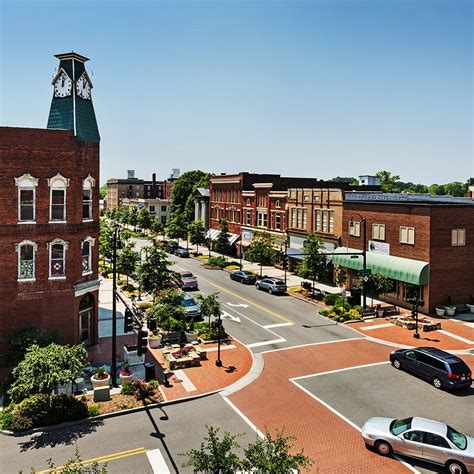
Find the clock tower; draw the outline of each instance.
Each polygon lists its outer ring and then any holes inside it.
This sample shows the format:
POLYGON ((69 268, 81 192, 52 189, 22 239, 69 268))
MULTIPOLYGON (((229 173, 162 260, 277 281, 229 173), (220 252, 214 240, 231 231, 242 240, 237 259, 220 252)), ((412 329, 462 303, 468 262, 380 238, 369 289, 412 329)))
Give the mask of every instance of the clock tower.
POLYGON ((53 96, 47 125, 47 129, 61 129, 72 130, 76 138, 83 141, 99 143, 100 139, 91 94, 93 86, 85 67, 86 57, 74 52, 54 55, 60 60, 58 71, 53 80, 53 96))

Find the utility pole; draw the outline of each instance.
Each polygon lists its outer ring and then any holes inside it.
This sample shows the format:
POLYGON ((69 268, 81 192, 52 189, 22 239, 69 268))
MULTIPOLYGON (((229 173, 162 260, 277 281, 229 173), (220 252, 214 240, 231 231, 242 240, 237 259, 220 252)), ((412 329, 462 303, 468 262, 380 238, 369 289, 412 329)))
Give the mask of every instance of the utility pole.
POLYGON ((114 228, 113 247, 113 285, 112 322, 112 359, 111 368, 112 386, 115 387, 117 386, 117 367, 116 346, 117 332, 116 328, 117 310, 116 306, 117 290, 116 266, 117 254, 117 247, 118 227, 116 223, 114 228))

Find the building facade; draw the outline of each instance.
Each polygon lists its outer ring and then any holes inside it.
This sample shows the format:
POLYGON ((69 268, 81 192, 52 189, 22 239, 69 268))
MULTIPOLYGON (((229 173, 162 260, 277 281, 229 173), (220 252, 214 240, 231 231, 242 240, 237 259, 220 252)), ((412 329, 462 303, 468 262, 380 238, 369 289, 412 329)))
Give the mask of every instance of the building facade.
POLYGON ((168 223, 170 216, 170 206, 171 204, 169 199, 151 198, 146 199, 136 198, 124 198, 121 204, 125 207, 130 207, 145 208, 149 210, 150 216, 157 220, 164 225, 168 223))
POLYGON ((200 187, 196 189, 194 194, 195 210, 195 221, 202 221, 206 230, 209 229, 209 204, 210 196, 209 189, 200 187))
POLYGON ((418 294, 423 301, 422 312, 432 313, 437 305, 469 303, 474 293, 474 203, 472 199, 441 196, 347 192, 344 198, 342 246, 335 251, 340 254, 333 256, 333 263, 347 268, 349 272, 348 287, 357 278, 363 264, 362 257, 343 254, 355 250, 364 250, 364 218, 366 227, 365 246, 367 253, 367 267, 374 273, 381 273, 390 278, 391 289, 379 298, 397 305, 410 308, 409 299, 418 294))
POLYGON ((2 319, 0 339, 4 345, 4 337, 26 323, 32 323, 44 331, 56 331, 62 343, 92 345, 97 343, 98 332, 99 170, 99 135, 91 98, 92 84, 83 65, 88 59, 74 52, 55 56, 60 60, 58 72, 53 81, 53 96, 47 129, 36 129, 0 127, 0 174, 3 183, 0 190, 0 262, 2 269, 0 284, 0 302, 2 319))

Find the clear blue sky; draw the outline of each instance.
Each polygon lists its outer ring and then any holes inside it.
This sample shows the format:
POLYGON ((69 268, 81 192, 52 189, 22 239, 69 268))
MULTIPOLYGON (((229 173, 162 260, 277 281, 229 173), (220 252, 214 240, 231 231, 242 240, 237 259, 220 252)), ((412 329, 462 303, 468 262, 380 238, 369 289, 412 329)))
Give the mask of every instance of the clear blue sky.
POLYGON ((154 170, 163 179, 173 167, 183 171, 198 168, 213 172, 253 171, 323 178, 358 175, 388 169, 406 181, 440 183, 474 176, 472 71, 473 4, 470 0, 276 1, 81 1, 1 0, 1 72, 0 121, 3 126, 45 127, 52 94, 51 77, 58 62, 52 54, 74 50, 92 59, 86 64, 94 82, 93 99, 101 135, 101 183, 110 177, 123 177, 126 169, 135 168, 139 177, 149 177, 154 170))

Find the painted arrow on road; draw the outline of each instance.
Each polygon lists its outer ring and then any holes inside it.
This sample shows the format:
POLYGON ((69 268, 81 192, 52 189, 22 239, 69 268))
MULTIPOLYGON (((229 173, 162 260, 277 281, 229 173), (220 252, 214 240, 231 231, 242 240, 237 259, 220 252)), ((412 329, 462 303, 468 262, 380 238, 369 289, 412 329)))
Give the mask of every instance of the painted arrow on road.
POLYGON ((234 316, 229 313, 225 311, 222 311, 221 315, 221 319, 229 319, 235 322, 240 323, 242 322, 238 316, 234 316))
POLYGON ((233 304, 228 302, 227 304, 232 307, 238 307, 247 308, 250 306, 246 304, 233 304))

